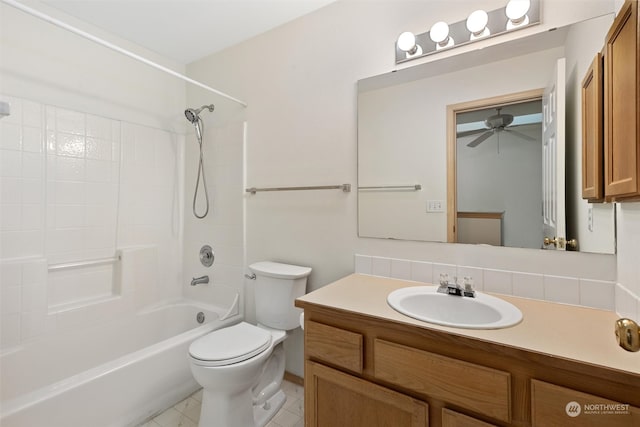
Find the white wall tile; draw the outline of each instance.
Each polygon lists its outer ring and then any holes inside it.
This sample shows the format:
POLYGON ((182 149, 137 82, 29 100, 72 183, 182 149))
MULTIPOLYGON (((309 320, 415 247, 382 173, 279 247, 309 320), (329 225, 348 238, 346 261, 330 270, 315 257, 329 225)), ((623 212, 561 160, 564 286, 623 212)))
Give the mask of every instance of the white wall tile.
POLYGON ((26 312, 21 314, 21 342, 35 338, 44 334, 48 331, 52 331, 54 325, 50 323, 51 317, 53 317, 43 313, 26 312))
POLYGON ((94 160, 86 159, 86 180, 96 182, 111 182, 112 180, 111 173, 112 165, 110 161, 94 160))
POLYGON ((356 254, 354 258, 354 269, 355 273, 364 274, 372 274, 372 262, 371 257, 363 255, 356 254))
POLYGON ((111 140, 92 138, 86 138, 86 158, 89 159, 103 160, 108 161, 112 160, 113 149, 112 145, 111 140))
POLYGON ((47 294, 48 294, 46 282, 41 282, 39 283, 32 283, 30 284, 26 283, 22 285, 22 295, 21 299, 22 303, 22 311, 25 313, 30 312, 43 313, 47 312, 48 303, 47 294))
POLYGON ((512 277, 512 272, 501 270, 485 269, 483 276, 484 283, 483 286, 485 292, 490 292, 511 295, 513 294, 512 277))
POLYGON ((20 151, 0 149, 0 177, 20 177, 22 174, 21 168, 22 160, 22 152, 20 151))
POLYGON ((0 291, 1 299, 1 312, 3 316, 10 313, 20 313, 22 309, 21 304, 21 284, 20 286, 2 287, 0 291))
POLYGON ((411 266, 408 260, 395 259, 391 259, 391 277, 404 280, 411 280, 411 266))
POLYGON ((3 287, 7 287, 20 286, 22 283, 22 267, 20 263, 12 262, 2 262, 0 265, 0 285, 3 287))
POLYGON ((37 153, 27 152, 22 152, 22 169, 21 174, 23 178, 41 178, 43 175, 43 158, 41 154, 37 153))
POLYGON ((55 137, 56 139, 56 155, 61 156, 83 158, 85 157, 86 150, 85 143, 85 137, 82 135, 71 134, 62 132, 57 132, 55 137))
POLYGON ((43 218, 44 212, 41 204, 23 204, 21 209, 22 221, 21 229, 24 231, 35 230, 42 230, 43 226, 43 218))
POLYGON ((10 347, 20 344, 21 324, 21 315, 18 313, 2 314, 0 328, 0 348, 4 349, 10 347))
POLYGON ((85 226, 85 210, 83 205, 78 204, 76 205, 52 205, 49 207, 55 210, 55 228, 59 229, 68 228, 79 228, 85 226))
POLYGON ((411 280, 426 283, 432 283, 433 273, 433 264, 428 262, 410 261, 411 273, 411 280))
POLYGON ((26 100, 22 100, 22 122, 24 126, 28 126, 40 128, 43 126, 43 108, 41 104, 33 101, 26 100))
POLYGON ((10 178, 4 177, 0 177, 0 203, 14 203, 18 204, 22 202, 22 180, 16 177, 10 178))
POLYGON ((576 305, 580 303, 579 290, 579 279, 574 278, 544 275, 544 288, 545 300, 554 302, 572 304, 576 305))
POLYGON ((515 272, 512 275, 513 295, 515 296, 540 300, 544 300, 544 284, 543 275, 515 272))
POLYGON ((88 114, 86 117, 86 135, 92 137, 110 140, 112 137, 112 120, 98 116, 88 114))
POLYGON ((45 202, 44 195, 43 187, 44 187, 42 180, 34 179, 25 179, 27 178, 21 180, 20 184, 21 198, 21 202, 24 204, 41 204, 45 202))
POLYGON ((83 135, 85 134, 85 115, 81 113, 56 107, 55 112, 55 122, 57 131, 70 134, 83 135))
POLYGON ((43 149, 42 130, 39 128, 27 127, 23 127, 22 147, 23 151, 37 153, 42 153, 43 149))
POLYGON ((0 206, 0 229, 4 231, 16 231, 21 230, 22 220, 22 205, 18 204, 4 204, 0 206))
POLYGON ((12 123, 7 123, 3 121, 0 125, 0 149, 9 150, 21 150, 21 125, 12 123))
POLYGON ((391 277, 391 259, 387 258, 379 257, 371 257, 372 263, 372 274, 378 276, 391 277))
POLYGON ((615 284, 612 282, 597 281, 582 279, 579 280, 580 294, 580 305, 590 307, 613 311, 615 308, 615 284))
MULTIPOLYGON (((79 158, 59 156, 55 158, 55 170, 51 178, 58 181, 74 181, 79 182, 84 181, 85 175, 85 159, 79 158)), ((49 165, 51 165, 51 156, 48 157, 49 165)))
POLYGON ((639 321, 640 323, 640 318, 636 316, 638 316, 638 302, 636 297, 627 289, 621 284, 617 284, 615 288, 615 301, 616 313, 622 317, 630 318, 635 321, 639 321))

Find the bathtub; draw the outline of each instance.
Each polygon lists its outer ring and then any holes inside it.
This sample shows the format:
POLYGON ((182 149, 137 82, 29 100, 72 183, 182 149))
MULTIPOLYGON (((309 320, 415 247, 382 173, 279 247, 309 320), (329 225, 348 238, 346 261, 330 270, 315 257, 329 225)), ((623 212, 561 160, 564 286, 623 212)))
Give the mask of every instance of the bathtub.
POLYGON ((61 334, 31 343, 2 355, 0 361, 1 376, 0 425, 7 427, 109 427, 135 426, 181 400, 199 388, 192 376, 188 359, 188 347, 193 340, 211 331, 240 321, 237 295, 233 307, 225 309, 184 300, 152 308, 98 327, 61 334), (205 315, 204 323, 199 324, 195 318, 200 311, 205 315))

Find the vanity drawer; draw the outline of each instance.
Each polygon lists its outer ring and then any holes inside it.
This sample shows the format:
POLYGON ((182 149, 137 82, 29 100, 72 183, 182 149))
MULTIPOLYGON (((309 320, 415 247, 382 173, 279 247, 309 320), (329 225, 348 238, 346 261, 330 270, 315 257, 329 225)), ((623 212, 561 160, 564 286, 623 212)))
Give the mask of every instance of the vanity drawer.
POLYGON ((609 427, 628 426, 640 426, 640 409, 596 396, 571 389, 532 379, 531 384, 531 398, 532 426, 547 426, 551 425, 574 426, 605 426, 609 427))
POLYGON ((374 345, 374 374, 376 378, 436 399, 456 405, 501 421, 510 422, 511 418, 510 390, 511 378, 509 373, 454 359, 382 340, 376 339, 374 345))
POLYGON ((304 338, 305 342, 305 350, 307 357, 323 361, 334 366, 343 368, 353 372, 361 374, 363 369, 363 338, 362 334, 348 331, 316 322, 308 320, 305 324, 304 338))

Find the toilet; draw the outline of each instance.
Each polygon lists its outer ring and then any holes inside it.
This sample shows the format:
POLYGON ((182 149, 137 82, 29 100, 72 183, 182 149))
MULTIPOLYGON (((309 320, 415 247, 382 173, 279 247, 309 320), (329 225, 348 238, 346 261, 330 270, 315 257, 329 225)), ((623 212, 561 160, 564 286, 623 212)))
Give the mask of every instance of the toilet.
POLYGON ((285 366, 285 359, 283 343, 287 336, 287 331, 298 327, 301 310, 294 307, 294 300, 305 293, 307 280, 312 268, 264 261, 252 264, 248 267, 255 275, 255 302, 257 326, 244 322, 214 331, 194 341, 189 348, 190 365, 193 376, 203 388, 202 406, 199 427, 264 427, 284 404, 286 397, 281 387, 285 366))

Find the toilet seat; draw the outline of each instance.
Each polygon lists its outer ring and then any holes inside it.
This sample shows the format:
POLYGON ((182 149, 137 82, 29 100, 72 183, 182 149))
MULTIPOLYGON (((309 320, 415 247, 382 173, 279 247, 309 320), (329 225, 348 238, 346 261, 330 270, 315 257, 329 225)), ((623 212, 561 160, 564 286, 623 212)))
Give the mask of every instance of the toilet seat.
POLYGON ((242 322, 235 325, 214 331, 194 341, 189 348, 189 353, 195 364, 207 366, 223 366, 238 363, 249 359, 265 351, 272 344, 272 333, 245 322, 242 322))

